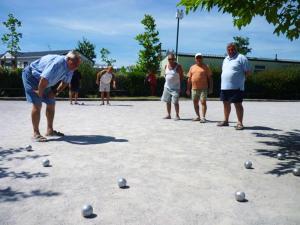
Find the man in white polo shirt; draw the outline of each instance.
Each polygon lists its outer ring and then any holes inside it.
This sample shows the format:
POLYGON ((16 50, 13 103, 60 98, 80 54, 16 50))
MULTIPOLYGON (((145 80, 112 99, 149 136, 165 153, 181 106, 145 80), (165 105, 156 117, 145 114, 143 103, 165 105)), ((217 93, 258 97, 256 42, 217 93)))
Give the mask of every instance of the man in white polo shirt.
POLYGON ((244 86, 246 77, 250 75, 250 70, 247 58, 243 55, 238 52, 234 43, 229 43, 227 46, 227 50, 228 56, 224 59, 222 67, 221 82, 221 91, 220 98, 223 102, 224 110, 224 120, 217 125, 220 126, 229 126, 229 117, 231 110, 231 103, 235 103, 234 104, 236 111, 238 121, 236 127, 235 125, 236 130, 244 130, 243 121, 243 117, 244 111, 242 103, 244 94, 244 86))

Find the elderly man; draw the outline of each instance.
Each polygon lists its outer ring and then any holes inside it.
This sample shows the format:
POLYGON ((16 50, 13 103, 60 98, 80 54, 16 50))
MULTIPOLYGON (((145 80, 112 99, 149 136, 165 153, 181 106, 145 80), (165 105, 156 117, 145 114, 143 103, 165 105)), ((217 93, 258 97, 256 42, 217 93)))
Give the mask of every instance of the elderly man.
POLYGON ((194 121, 200 121, 200 123, 205 123, 206 121, 206 116, 207 106, 206 102, 208 93, 212 93, 213 89, 213 86, 212 73, 210 69, 207 65, 203 63, 203 57, 201 53, 197 53, 195 56, 195 64, 191 66, 188 75, 187 85, 187 89, 186 94, 189 96, 191 93, 191 86, 192 88, 192 98, 195 112, 197 116, 197 117, 192 120, 194 121), (202 118, 200 117, 199 106, 199 100, 201 101, 202 109, 202 118))
POLYGON ((176 62, 175 54, 171 53, 168 56, 168 63, 165 67, 165 81, 163 93, 161 99, 162 101, 166 102, 167 114, 167 116, 163 118, 166 119, 171 119, 171 101, 174 105, 176 114, 175 120, 180 120, 179 113, 179 100, 181 88, 181 82, 183 79, 183 69, 181 65, 176 62))
POLYGON ((231 103, 235 103, 234 104, 236 111, 238 121, 236 127, 235 125, 236 130, 244 130, 243 121, 243 117, 244 111, 242 103, 243 99, 245 78, 250 75, 250 70, 247 58, 243 55, 239 54, 234 43, 229 43, 227 46, 227 50, 228 56, 224 59, 222 67, 221 82, 221 91, 220 98, 223 102, 224 110, 224 121, 218 123, 218 126, 229 126, 229 117, 231 110, 231 103))
POLYGON ((47 127, 46 136, 63 136, 64 134, 53 129, 53 123, 55 111, 55 97, 68 86, 72 78, 73 72, 80 64, 80 56, 78 52, 74 51, 70 51, 66 56, 56 55, 46 55, 28 65, 23 71, 22 76, 27 102, 32 103, 32 110, 31 114, 33 129, 33 137, 34 141, 41 142, 47 141, 47 138, 41 135, 39 129, 40 115, 43 101, 47 105, 46 109, 47 127), (56 90, 53 87, 59 82, 60 83, 56 90))

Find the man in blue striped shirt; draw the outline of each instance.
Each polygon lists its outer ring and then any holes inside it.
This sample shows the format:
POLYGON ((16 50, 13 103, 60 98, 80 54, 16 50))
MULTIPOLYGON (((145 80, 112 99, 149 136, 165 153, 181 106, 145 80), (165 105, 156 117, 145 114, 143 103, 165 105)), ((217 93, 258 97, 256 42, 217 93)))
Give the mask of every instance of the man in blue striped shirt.
POLYGON ((46 55, 28 65, 23 71, 22 76, 27 102, 32 103, 32 111, 31 113, 33 129, 33 139, 38 142, 44 142, 48 139, 41 135, 39 130, 40 114, 43 101, 46 105, 47 129, 46 136, 63 136, 64 134, 53 129, 53 123, 55 111, 55 97, 67 87, 71 80, 74 70, 80 65, 80 54, 75 51, 70 51, 66 56, 56 55, 46 55), (60 82, 57 89, 52 88, 60 82))

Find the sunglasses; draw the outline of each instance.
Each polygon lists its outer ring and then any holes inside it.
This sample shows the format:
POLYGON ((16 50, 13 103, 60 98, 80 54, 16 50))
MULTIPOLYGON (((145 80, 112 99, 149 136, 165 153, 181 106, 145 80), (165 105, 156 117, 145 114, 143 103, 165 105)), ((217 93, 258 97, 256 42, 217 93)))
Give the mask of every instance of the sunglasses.
POLYGON ((168 60, 175 60, 175 58, 168 58, 168 60))

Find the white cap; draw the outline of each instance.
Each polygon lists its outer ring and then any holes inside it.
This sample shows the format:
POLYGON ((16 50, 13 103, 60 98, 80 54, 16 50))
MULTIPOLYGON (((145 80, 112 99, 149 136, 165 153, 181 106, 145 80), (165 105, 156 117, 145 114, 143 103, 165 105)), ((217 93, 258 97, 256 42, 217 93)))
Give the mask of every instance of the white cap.
POLYGON ((202 57, 203 56, 202 53, 196 53, 195 56, 196 59, 199 55, 200 56, 202 57))

